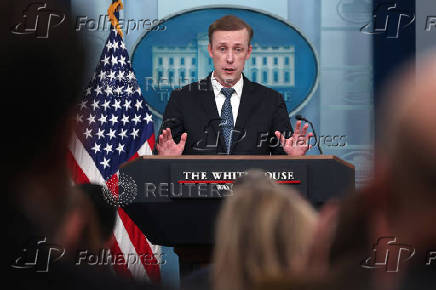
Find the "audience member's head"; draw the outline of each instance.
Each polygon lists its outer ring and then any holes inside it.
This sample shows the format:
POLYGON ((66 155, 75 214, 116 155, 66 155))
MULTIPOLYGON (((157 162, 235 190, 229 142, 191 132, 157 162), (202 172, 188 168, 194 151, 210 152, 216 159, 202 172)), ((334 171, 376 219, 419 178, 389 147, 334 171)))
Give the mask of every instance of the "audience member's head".
POLYGON ((356 195, 349 198, 343 203, 339 212, 337 229, 330 255, 331 259, 332 275, 341 274, 336 276, 336 289, 347 289, 356 285, 365 285, 364 289, 408 289, 407 280, 420 289, 426 289, 423 281, 434 274, 428 274, 429 267, 425 267, 427 252, 436 246, 436 228, 433 223, 436 218, 436 99, 436 54, 424 56, 418 60, 420 69, 416 71, 414 65, 409 67, 393 78, 382 95, 383 103, 378 113, 379 122, 377 139, 374 177, 369 186, 356 195), (392 264, 395 254, 399 254, 397 262, 400 269, 397 273, 389 273, 386 267, 377 266, 375 270, 362 267, 368 257, 367 263, 384 263, 380 259, 385 254, 390 256, 387 261, 392 264), (376 245, 377 241, 384 237, 392 237, 396 244, 415 249, 414 258, 404 263, 406 252, 395 253, 395 249, 386 244, 387 239, 382 239, 383 243, 376 245), (405 279, 412 273, 412 279, 405 279), (348 285, 343 284, 347 281, 348 285))
POLYGON ((277 184, 266 176, 264 172, 257 171, 250 172, 239 181, 235 183, 232 196, 225 201, 218 218, 214 253, 213 276, 213 284, 215 290, 246 289, 252 289, 256 282, 270 277, 281 277, 298 273, 304 269, 309 248, 316 223, 317 217, 315 212, 311 207, 296 191, 277 184))
MULTIPOLYGON (((6 190, 8 194, 8 202, 14 210, 18 210, 42 230, 48 233, 56 227, 66 209, 71 182, 67 174, 66 155, 71 132, 75 106, 81 94, 82 69, 85 61, 83 50, 67 16, 62 24, 56 27, 50 27, 47 37, 38 36, 34 33, 15 34, 10 32, 17 24, 36 19, 37 10, 22 11, 29 5, 21 1, 15 1, 7 10, 3 9, 1 20, 5 28, 9 29, 0 48, 3 59, 1 66, 2 75, 6 78, 5 86, 2 86, 2 106, 9 114, 3 114, 3 134, 8 138, 3 138, 2 143, 5 153, 1 155, 1 165, 6 169, 3 176, 6 182, 6 190)), ((51 0, 49 8, 67 14, 69 10, 51 0)))
POLYGON ((385 118, 386 130, 380 138, 380 143, 377 148, 376 165, 377 170, 372 192, 369 196, 374 203, 378 203, 381 213, 376 220, 378 230, 382 229, 396 238, 399 243, 410 245, 415 251, 413 259, 401 265, 403 269, 399 276, 401 280, 396 279, 392 284, 398 283, 397 288, 408 289, 412 286, 422 289, 434 289, 436 285, 434 271, 436 264, 426 266, 428 253, 436 248, 436 228, 433 223, 436 218, 436 93, 436 51, 417 58, 417 63, 410 67, 395 79, 390 85, 386 93, 386 102, 383 108, 385 118))
POLYGON ((432 222, 436 217, 436 97, 436 52, 417 59, 420 70, 415 70, 415 66, 411 66, 391 82, 385 94, 385 103, 380 112, 384 128, 379 129, 379 142, 377 149, 375 182, 378 187, 378 194, 385 200, 381 200, 387 215, 387 221, 391 230, 401 237, 405 241, 416 244, 426 241, 436 241, 436 228, 432 222))
MULTIPOLYGON (((84 188, 89 189, 90 187, 83 185, 73 188, 68 198, 68 203, 62 218, 59 222, 59 226, 53 239, 54 242, 66 249, 66 258, 74 260, 78 252, 84 250, 95 253, 105 248, 108 241, 108 230, 104 225, 113 224, 113 221, 103 221, 101 211, 96 203, 97 197, 90 196, 92 192, 87 192, 84 188)), ((114 218, 106 215, 105 218, 114 218)))
MULTIPOLYGON (((21 1, 14 1, 8 9, 2 9, 1 25, 8 30, 2 41, 0 48, 3 59, 1 63, 1 74, 6 80, 2 90, 2 106, 6 111, 2 114, 3 134, 8 137, 2 139, 4 154, 1 154, 1 165, 6 169, 3 176, 5 181, 10 221, 8 236, 12 249, 19 250, 32 233, 53 236, 66 212, 72 192, 66 166, 66 155, 71 132, 71 127, 75 105, 81 94, 82 67, 84 63, 84 54, 74 31, 66 18, 62 25, 51 29, 47 37, 39 37, 31 33, 13 34, 10 30, 26 19, 23 11, 28 4, 21 1)), ((66 7, 52 2, 50 8, 67 13, 66 7)), ((27 20, 36 19, 37 10, 27 12, 27 20)), ((14 250, 8 251, 14 256, 14 250)))
POLYGON ((432 222, 436 217, 436 82, 436 52, 418 60, 421 69, 417 71, 412 68, 400 76, 391 86, 387 96, 387 102, 384 108, 385 116, 391 116, 385 118, 386 132, 380 135, 382 141, 378 150, 378 156, 385 156, 384 163, 379 166, 385 171, 380 173, 385 177, 386 188, 386 208, 390 224, 396 232, 412 242, 420 242, 424 239, 436 241, 436 228, 432 222))
POLYGON ((96 217, 98 221, 99 229, 99 235, 103 243, 109 246, 114 228, 116 220, 117 208, 108 203, 103 197, 102 186, 94 184, 83 184, 77 187, 83 191, 88 198, 89 198, 96 213, 96 217))

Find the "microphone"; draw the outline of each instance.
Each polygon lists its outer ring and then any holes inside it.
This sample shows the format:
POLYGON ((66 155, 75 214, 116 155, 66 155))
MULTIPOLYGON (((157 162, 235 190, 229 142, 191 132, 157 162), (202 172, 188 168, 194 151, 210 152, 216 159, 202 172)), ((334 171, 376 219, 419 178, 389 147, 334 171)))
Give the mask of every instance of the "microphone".
POLYGON ((306 118, 299 114, 298 113, 295 117, 296 120, 303 121, 309 123, 311 127, 316 143, 320 154, 321 155, 323 154, 322 150, 318 141, 318 139, 312 122, 306 119, 306 118))

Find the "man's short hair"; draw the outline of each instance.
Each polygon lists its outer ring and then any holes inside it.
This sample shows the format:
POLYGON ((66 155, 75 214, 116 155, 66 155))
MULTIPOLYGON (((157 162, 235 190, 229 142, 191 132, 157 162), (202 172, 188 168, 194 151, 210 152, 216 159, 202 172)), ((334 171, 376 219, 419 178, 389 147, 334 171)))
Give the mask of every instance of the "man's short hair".
POLYGON ((226 15, 219 19, 218 19, 209 26, 208 34, 209 38, 209 43, 212 44, 212 37, 214 32, 217 31, 239 31, 244 29, 248 29, 247 30, 249 34, 249 45, 253 35, 253 29, 244 21, 238 17, 233 15, 226 15))

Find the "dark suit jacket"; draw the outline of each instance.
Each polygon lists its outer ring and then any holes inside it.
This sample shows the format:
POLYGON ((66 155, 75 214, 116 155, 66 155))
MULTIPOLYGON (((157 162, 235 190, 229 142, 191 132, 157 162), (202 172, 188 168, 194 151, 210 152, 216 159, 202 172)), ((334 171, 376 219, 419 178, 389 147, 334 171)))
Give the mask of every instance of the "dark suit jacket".
MULTIPOLYGON (((171 128, 174 141, 179 142, 182 133, 187 132, 187 141, 183 153, 185 155, 214 154, 226 154, 224 138, 220 126, 221 120, 218 113, 211 81, 211 74, 208 77, 198 82, 192 83, 182 88, 173 91, 163 116, 163 122, 161 128, 171 128)), ((244 83, 236 122, 232 139, 231 154, 267 155, 272 154, 286 154, 274 134, 275 131, 285 132, 288 138, 292 134, 292 130, 286 106, 282 95, 271 89, 251 81, 244 77, 244 83)))

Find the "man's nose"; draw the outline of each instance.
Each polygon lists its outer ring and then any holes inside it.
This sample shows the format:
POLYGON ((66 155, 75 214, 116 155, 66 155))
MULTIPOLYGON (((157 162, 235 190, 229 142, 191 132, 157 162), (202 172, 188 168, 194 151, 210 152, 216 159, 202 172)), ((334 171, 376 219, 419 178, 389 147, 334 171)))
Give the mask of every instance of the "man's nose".
POLYGON ((234 56, 232 51, 229 51, 226 56, 226 59, 227 63, 233 63, 234 59, 234 56))

